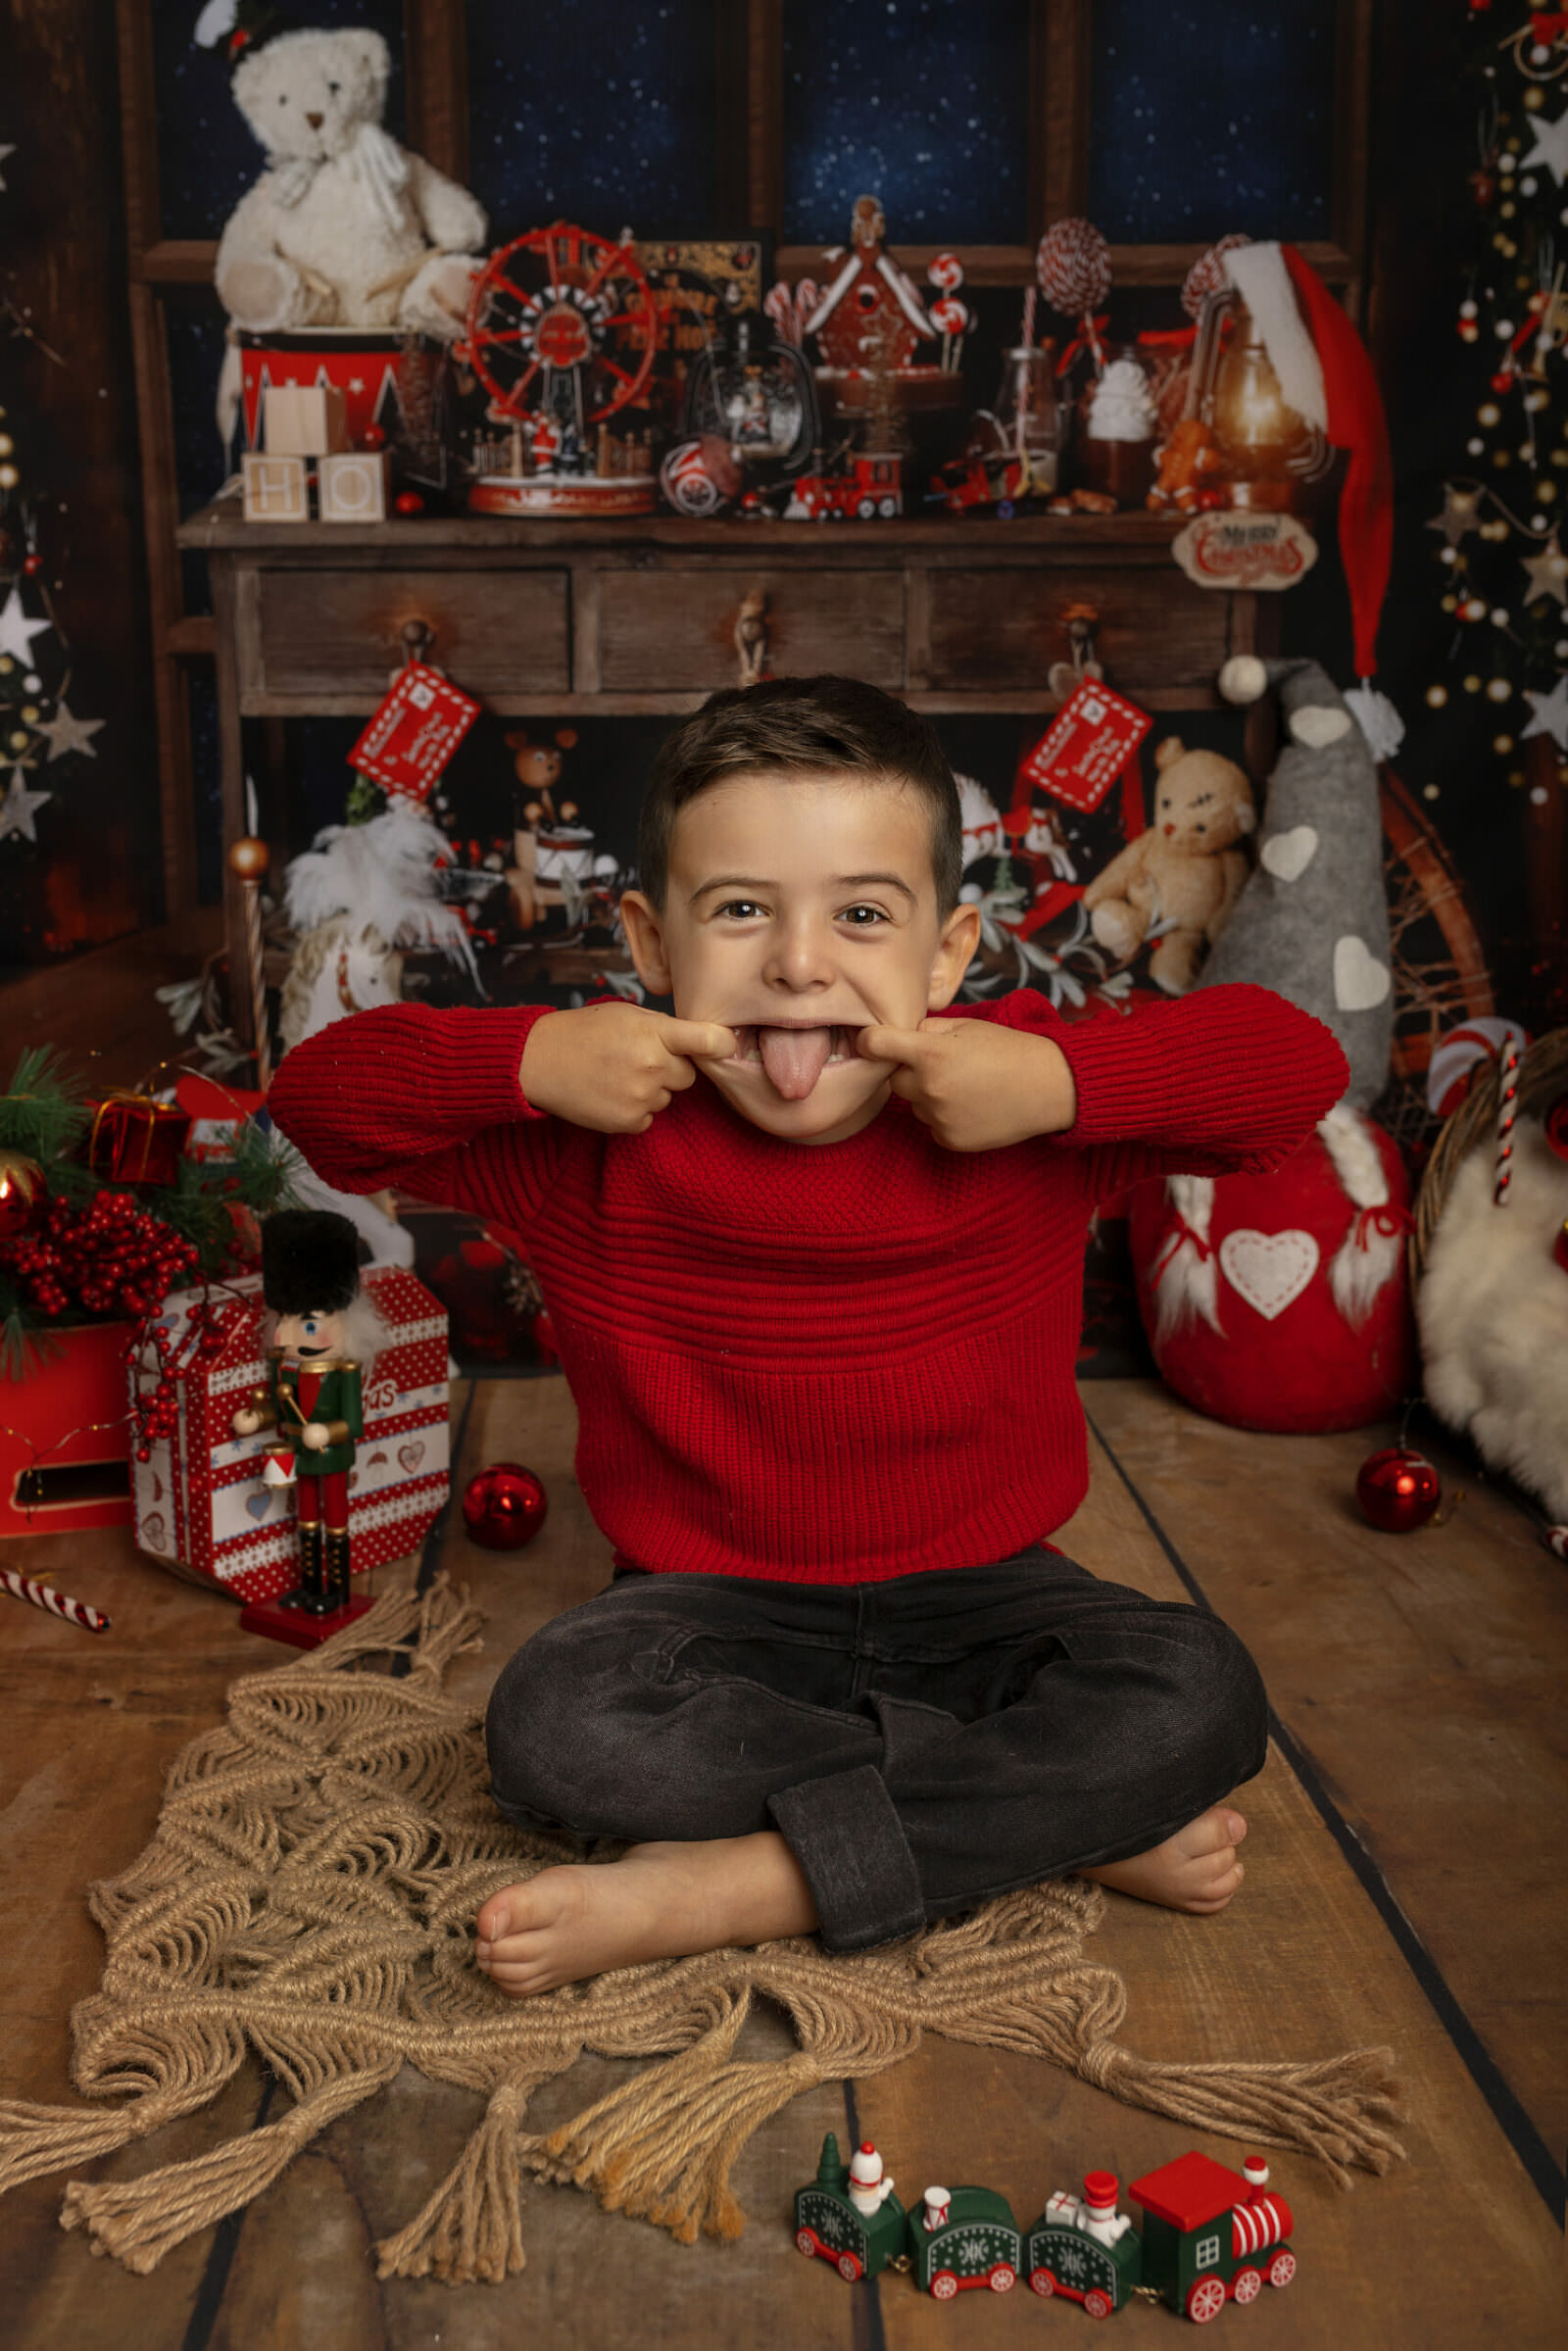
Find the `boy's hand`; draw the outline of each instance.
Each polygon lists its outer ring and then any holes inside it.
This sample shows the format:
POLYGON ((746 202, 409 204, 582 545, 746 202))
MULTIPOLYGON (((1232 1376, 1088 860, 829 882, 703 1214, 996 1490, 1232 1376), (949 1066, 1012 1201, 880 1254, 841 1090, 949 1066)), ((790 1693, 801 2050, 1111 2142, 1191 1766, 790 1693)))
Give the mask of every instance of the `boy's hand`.
POLYGON ((721 1024, 683 1020, 623 1002, 550 1013, 530 1030, 519 1070, 520 1090, 531 1106, 583 1127, 607 1133, 645 1132, 674 1095, 695 1083, 698 1059, 726 1059, 735 1053, 735 1033, 721 1024))
POLYGON ((1071 1126, 1077 1110, 1071 1068, 1057 1047, 1048 1039, 985 1021, 932 1015, 912 1031, 873 1025, 858 1032, 858 1049, 862 1056, 896 1065, 891 1084, 944 1148, 960 1152, 994 1150, 1071 1126))

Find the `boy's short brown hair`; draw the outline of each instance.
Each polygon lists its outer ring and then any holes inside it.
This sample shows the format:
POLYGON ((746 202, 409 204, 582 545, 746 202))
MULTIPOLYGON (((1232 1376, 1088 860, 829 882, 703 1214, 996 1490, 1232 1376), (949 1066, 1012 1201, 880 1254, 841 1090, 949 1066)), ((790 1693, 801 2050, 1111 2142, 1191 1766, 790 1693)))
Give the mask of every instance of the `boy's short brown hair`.
POLYGON ((958 796, 951 768, 933 724, 901 702, 868 683, 832 674, 777 679, 716 692, 665 738, 656 757, 642 802, 638 847, 639 884, 658 908, 663 907, 674 820, 679 810, 705 790, 742 772, 770 771, 804 775, 850 770, 872 779, 909 784, 925 801, 931 814, 933 870, 939 915, 944 921, 957 904, 962 870, 962 831, 958 796))

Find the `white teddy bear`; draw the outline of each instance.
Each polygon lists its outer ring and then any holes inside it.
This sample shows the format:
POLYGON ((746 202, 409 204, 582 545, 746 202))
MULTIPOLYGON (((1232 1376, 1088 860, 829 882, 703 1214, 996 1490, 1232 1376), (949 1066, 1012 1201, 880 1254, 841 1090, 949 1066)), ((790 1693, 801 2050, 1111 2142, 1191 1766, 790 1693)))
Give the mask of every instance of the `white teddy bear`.
POLYGON ((270 167, 231 214, 220 243, 215 275, 219 295, 236 326, 261 334, 323 326, 401 327, 451 340, 461 329, 487 227, 486 215, 470 194, 393 139, 379 126, 391 67, 386 42, 372 29, 286 31, 245 50, 231 77, 234 100, 266 151, 270 167))

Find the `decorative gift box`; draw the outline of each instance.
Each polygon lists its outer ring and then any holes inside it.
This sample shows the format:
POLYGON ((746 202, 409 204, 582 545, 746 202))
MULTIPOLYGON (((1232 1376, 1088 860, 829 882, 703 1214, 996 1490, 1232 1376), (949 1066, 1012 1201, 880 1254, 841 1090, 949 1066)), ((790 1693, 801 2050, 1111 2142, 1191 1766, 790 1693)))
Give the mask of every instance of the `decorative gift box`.
POLYGON ((86 1156, 89 1167, 100 1176, 127 1184, 174 1185, 178 1176, 178 1163, 191 1128, 191 1117, 175 1102, 161 1102, 149 1096, 126 1092, 110 1094, 94 1104, 86 1156))
MULTIPOLYGON (((275 1441, 270 1428, 246 1439, 232 1435, 232 1417, 268 1376, 261 1346, 263 1312, 260 1278, 252 1275, 213 1294, 220 1350, 178 1381, 178 1418, 172 1437, 151 1446, 149 1461, 132 1463, 136 1542, 152 1557, 217 1584, 244 1602, 271 1599, 298 1583, 294 1486, 268 1483, 264 1471, 275 1441)), ((395 1337, 365 1370, 365 1431, 350 1477, 351 1565, 357 1577, 417 1549, 449 1494, 448 1316, 424 1286, 403 1268, 379 1267, 367 1270, 364 1284, 395 1337)), ((168 1323, 177 1351, 201 1291, 172 1296, 158 1320, 168 1323)))
POLYGON ((132 1517, 124 1356, 135 1326, 123 1320, 60 1328, 49 1333, 49 1349, 24 1377, 7 1377, 0 1392, 0 1538, 86 1530, 130 1523, 132 1517))

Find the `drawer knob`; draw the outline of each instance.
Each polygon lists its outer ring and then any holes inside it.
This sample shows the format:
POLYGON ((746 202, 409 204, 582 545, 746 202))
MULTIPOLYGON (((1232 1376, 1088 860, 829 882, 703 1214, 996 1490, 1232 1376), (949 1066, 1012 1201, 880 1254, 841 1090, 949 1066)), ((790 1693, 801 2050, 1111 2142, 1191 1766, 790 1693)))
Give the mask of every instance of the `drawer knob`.
POLYGON ((423 618, 416 617, 405 623, 401 633, 406 663, 428 661, 436 637, 436 630, 423 618))
POLYGON ((764 591, 754 587, 743 598, 732 632, 738 666, 736 683, 744 689, 768 676, 769 629, 767 614, 768 598, 764 591))
POLYGON ((1061 625, 1067 641, 1068 660, 1053 662, 1048 675, 1048 688, 1058 702, 1064 703, 1085 679, 1102 677, 1104 671, 1096 652, 1095 637, 1100 619, 1099 609, 1086 602, 1073 602, 1066 606, 1061 615, 1061 625))

